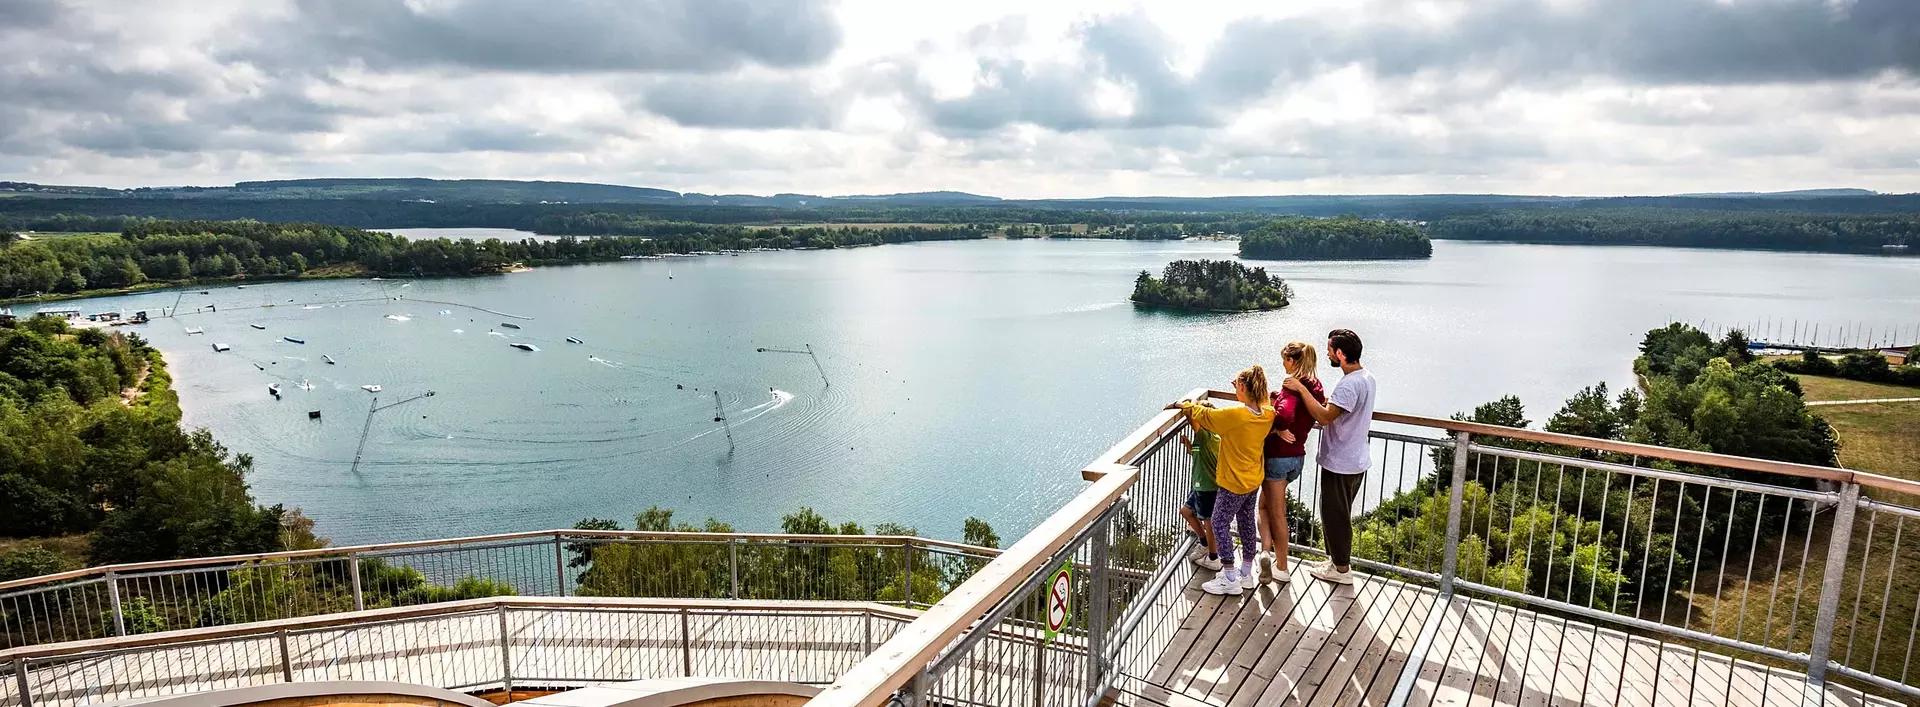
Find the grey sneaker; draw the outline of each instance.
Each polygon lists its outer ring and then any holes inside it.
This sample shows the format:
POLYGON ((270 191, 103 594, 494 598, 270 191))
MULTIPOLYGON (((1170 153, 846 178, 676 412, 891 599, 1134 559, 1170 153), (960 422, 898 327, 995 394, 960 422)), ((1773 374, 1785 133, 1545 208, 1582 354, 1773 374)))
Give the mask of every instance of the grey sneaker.
POLYGON ((1199 567, 1206 570, 1217 572, 1221 570, 1223 566, 1220 560, 1216 557, 1210 557, 1203 551, 1196 554, 1192 559, 1193 563, 1199 567))
POLYGON ((1310 572, 1313 577, 1338 584, 1349 585, 1355 583, 1351 571, 1340 571, 1329 562, 1314 567, 1310 572))

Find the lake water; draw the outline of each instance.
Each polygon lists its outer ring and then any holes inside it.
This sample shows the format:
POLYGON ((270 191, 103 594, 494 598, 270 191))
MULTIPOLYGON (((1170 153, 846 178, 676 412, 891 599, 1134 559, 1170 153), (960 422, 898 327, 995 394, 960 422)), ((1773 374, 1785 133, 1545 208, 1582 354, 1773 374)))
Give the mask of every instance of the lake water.
MULTIPOLYGON (((835 521, 902 521, 933 537, 957 537, 966 515, 982 516, 1014 538, 1082 487, 1076 470, 1167 402, 1197 385, 1225 386, 1233 372, 1256 360, 1278 370, 1277 349, 1291 338, 1318 343, 1337 325, 1361 332, 1384 410, 1443 416, 1508 393, 1522 396, 1537 422, 1584 384, 1626 385, 1641 334, 1667 321, 1790 319, 1912 327, 1920 309, 1920 260, 1811 254, 1437 242, 1431 261, 1266 263, 1294 287, 1296 305, 1270 314, 1198 315, 1139 311, 1126 302, 1135 273, 1181 258, 1232 257, 1233 242, 984 241, 684 258, 548 268, 505 276, 404 282, 324 281, 225 287, 184 295, 184 311, 215 303, 220 310, 156 322, 142 333, 170 355, 189 424, 207 426, 234 451, 254 455, 257 498, 304 508, 336 542, 408 539, 566 526, 587 515, 628 521, 646 505, 670 506, 691 521, 713 516, 748 530, 774 529, 783 513, 808 505, 835 521), (378 383, 383 406, 432 390, 436 395, 367 415, 378 383), (805 355, 756 350, 813 346, 823 372, 805 355), (731 424, 731 442, 715 418, 715 390, 731 424), (267 384, 281 383, 284 400, 269 397, 267 384)), ((181 295, 170 292, 112 298, 119 307, 157 311, 181 295)))

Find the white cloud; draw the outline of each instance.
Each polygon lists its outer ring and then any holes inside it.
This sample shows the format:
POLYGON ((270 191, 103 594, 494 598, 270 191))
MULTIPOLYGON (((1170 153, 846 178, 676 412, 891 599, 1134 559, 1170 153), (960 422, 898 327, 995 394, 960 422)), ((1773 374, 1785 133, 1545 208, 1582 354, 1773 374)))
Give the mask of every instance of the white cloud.
POLYGON ((888 0, 611 0, 557 5, 533 0, 280 0, 276 2, 9 0, 0 14, 0 179, 127 186, 315 176, 417 176, 592 180, 704 192, 864 193, 959 189, 1011 197, 1492 191, 1518 193, 1615 194, 1848 186, 1920 192, 1920 4, 1907 0, 1331 0, 1281 3, 1193 0, 1123 6, 1088 1, 899 3, 888 0))

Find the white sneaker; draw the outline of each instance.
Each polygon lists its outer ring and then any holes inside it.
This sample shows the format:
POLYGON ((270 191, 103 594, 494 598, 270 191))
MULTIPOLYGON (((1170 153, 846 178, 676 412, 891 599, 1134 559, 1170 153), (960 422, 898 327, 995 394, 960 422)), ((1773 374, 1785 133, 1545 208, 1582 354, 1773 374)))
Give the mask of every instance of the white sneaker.
POLYGON ((1241 568, 1241 573, 1239 579, 1239 585, 1244 590, 1253 590, 1257 589, 1260 583, 1260 573, 1257 559, 1256 561, 1247 563, 1241 568))
POLYGON ((1192 559, 1192 563, 1205 570, 1217 572, 1221 571, 1223 566, 1220 560, 1216 557, 1209 557, 1207 553, 1203 550, 1195 555, 1192 559))
POLYGON ((1354 580, 1351 571, 1340 571, 1329 562, 1315 567, 1309 572, 1313 577, 1338 584, 1349 585, 1353 584, 1354 580))
POLYGON ((1291 580, 1291 575, 1288 570, 1276 568, 1266 575, 1266 581, 1271 583, 1288 584, 1291 580))
POLYGON ((1243 593, 1243 589, 1235 571, 1230 568, 1220 572, 1215 578, 1203 584, 1201 588, 1206 593, 1216 595, 1239 595, 1243 593))

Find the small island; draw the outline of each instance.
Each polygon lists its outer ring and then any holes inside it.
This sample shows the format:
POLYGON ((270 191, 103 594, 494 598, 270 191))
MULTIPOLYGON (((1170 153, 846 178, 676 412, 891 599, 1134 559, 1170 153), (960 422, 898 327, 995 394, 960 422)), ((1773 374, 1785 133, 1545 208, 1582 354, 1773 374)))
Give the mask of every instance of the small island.
POLYGON ((1251 268, 1234 261, 1182 260, 1169 263, 1160 278, 1155 278, 1147 271, 1140 271, 1130 300, 1140 306, 1199 311, 1228 312, 1261 311, 1283 308, 1289 305, 1292 292, 1283 280, 1269 276, 1264 268, 1251 268))
POLYGON ((1432 257, 1432 243, 1421 229, 1404 222, 1365 219, 1355 216, 1343 216, 1335 218, 1288 217, 1276 219, 1245 234, 1241 239, 1240 256, 1249 259, 1304 260, 1423 259, 1432 257))

